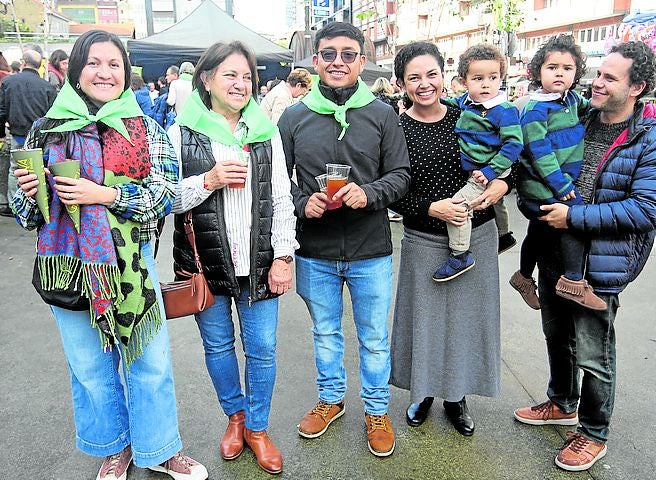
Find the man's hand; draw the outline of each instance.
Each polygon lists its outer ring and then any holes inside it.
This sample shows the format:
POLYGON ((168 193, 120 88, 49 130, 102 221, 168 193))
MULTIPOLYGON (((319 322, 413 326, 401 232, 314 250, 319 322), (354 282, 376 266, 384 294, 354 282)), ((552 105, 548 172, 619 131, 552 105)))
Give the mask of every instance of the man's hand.
POLYGON ((324 213, 326 209, 327 203, 327 197, 325 193, 321 192, 314 192, 310 197, 305 207, 305 218, 321 218, 324 213))
POLYGON ((542 205, 540 209, 548 213, 539 219, 546 222, 552 227, 562 229, 568 229, 567 220, 569 206, 558 203, 554 204, 546 205, 542 205))
POLYGON ((292 280, 291 264, 286 263, 284 260, 276 259, 273 262, 268 275, 268 281, 270 292, 278 294, 284 294, 291 288, 292 280))
POLYGON ((355 209, 365 208, 367 204, 367 197, 365 192, 360 186, 353 182, 351 182, 338 190, 330 201, 338 202, 341 198, 344 204, 350 208, 355 209))

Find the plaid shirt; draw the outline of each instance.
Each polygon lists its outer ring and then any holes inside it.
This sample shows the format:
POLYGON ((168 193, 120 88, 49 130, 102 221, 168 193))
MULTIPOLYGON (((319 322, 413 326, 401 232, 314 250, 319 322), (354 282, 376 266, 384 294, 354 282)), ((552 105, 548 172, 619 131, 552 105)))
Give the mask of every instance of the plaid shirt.
MULTIPOLYGON (((157 230, 157 220, 170 212, 172 207, 179 175, 178 164, 173 148, 164 130, 153 120, 149 117, 144 117, 150 153, 151 167, 150 173, 141 184, 124 184, 115 186, 117 195, 113 203, 107 208, 116 215, 136 222, 141 224, 140 243, 147 243, 154 235, 157 230)), ((26 197, 20 188, 13 199, 13 208, 19 224, 24 228, 31 230, 43 223, 44 219, 37 207, 35 199, 26 197)), ((26 145, 32 145, 33 135, 32 130, 26 139, 26 145)))

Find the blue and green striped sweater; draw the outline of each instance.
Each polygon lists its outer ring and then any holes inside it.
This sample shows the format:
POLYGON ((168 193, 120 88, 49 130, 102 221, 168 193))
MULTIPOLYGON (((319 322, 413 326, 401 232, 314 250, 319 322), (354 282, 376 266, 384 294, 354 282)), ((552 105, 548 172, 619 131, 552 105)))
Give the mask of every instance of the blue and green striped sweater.
POLYGON ((523 148, 522 132, 519 122, 519 113, 515 106, 508 102, 504 93, 482 104, 471 101, 470 96, 466 93, 456 99, 455 103, 462 111, 456 125, 455 130, 459 140, 461 162, 463 169, 467 171, 480 170, 488 180, 492 180, 505 171, 517 160, 523 148))
MULTIPOLYGON (((589 107, 589 102, 574 91, 569 91, 563 98, 558 94, 551 94, 540 91, 533 95, 520 116, 525 148, 520 160, 521 164, 517 184, 520 208, 525 214, 541 215, 540 205, 559 202, 562 197, 574 189, 574 182, 580 174, 583 157, 583 142, 584 128, 579 118, 586 113, 589 107)), ((582 203, 578 192, 575 199, 563 203, 570 205, 582 203)))

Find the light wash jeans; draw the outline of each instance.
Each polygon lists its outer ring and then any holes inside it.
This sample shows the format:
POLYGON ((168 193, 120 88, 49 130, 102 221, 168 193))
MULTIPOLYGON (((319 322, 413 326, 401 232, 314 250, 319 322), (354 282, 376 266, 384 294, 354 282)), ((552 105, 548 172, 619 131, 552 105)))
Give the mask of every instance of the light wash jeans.
POLYGON ((240 297, 235 301, 240 327, 240 334, 245 356, 245 370, 244 375, 245 391, 242 390, 235 348, 234 326, 231 312, 232 298, 225 296, 214 296, 216 302, 209 308, 195 316, 204 346, 206 366, 224 413, 229 416, 241 410, 245 410, 245 427, 253 431, 267 430, 272 396, 276 377, 276 335, 278 316, 278 298, 254 302, 249 306, 249 291, 246 282, 240 282, 242 287, 240 297))
POLYGON ((353 313, 359 344, 361 395, 366 413, 376 415, 387 413, 390 394, 389 383, 391 365, 388 338, 387 319, 391 302, 392 286, 392 257, 388 256, 362 260, 350 261, 323 260, 296 256, 297 291, 306 303, 313 321, 313 335, 316 367, 318 371, 317 382, 320 400, 327 403, 338 403, 344 399, 347 379, 343 361, 344 353, 344 339, 342 327, 343 301, 343 283, 348 286, 352 301, 353 313))
MULTIPOLYGON (((121 344, 104 353, 100 344, 98 329, 91 326, 89 311, 73 311, 56 307, 51 307, 59 328, 69 368, 71 379, 77 446, 82 452, 95 456, 108 456, 122 451, 126 446, 131 445, 135 465, 145 467, 157 465, 169 459, 182 448, 178 427, 175 396, 167 325, 165 320, 159 331, 146 347, 143 354, 132 363, 129 370, 123 369, 124 386, 119 370, 121 344)), ((154 285, 159 285, 150 245, 143 245, 142 252, 146 266, 154 285)), ((163 315, 164 311, 159 288, 155 288, 163 315)))

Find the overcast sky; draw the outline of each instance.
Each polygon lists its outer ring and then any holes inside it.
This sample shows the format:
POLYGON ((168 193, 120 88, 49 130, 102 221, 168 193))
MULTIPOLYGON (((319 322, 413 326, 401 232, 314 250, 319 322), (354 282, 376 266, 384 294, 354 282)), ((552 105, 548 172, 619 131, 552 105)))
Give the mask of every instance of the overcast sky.
POLYGON ((234 0, 235 18, 242 24, 259 33, 278 35, 286 33, 287 29, 285 22, 285 0, 234 0))

